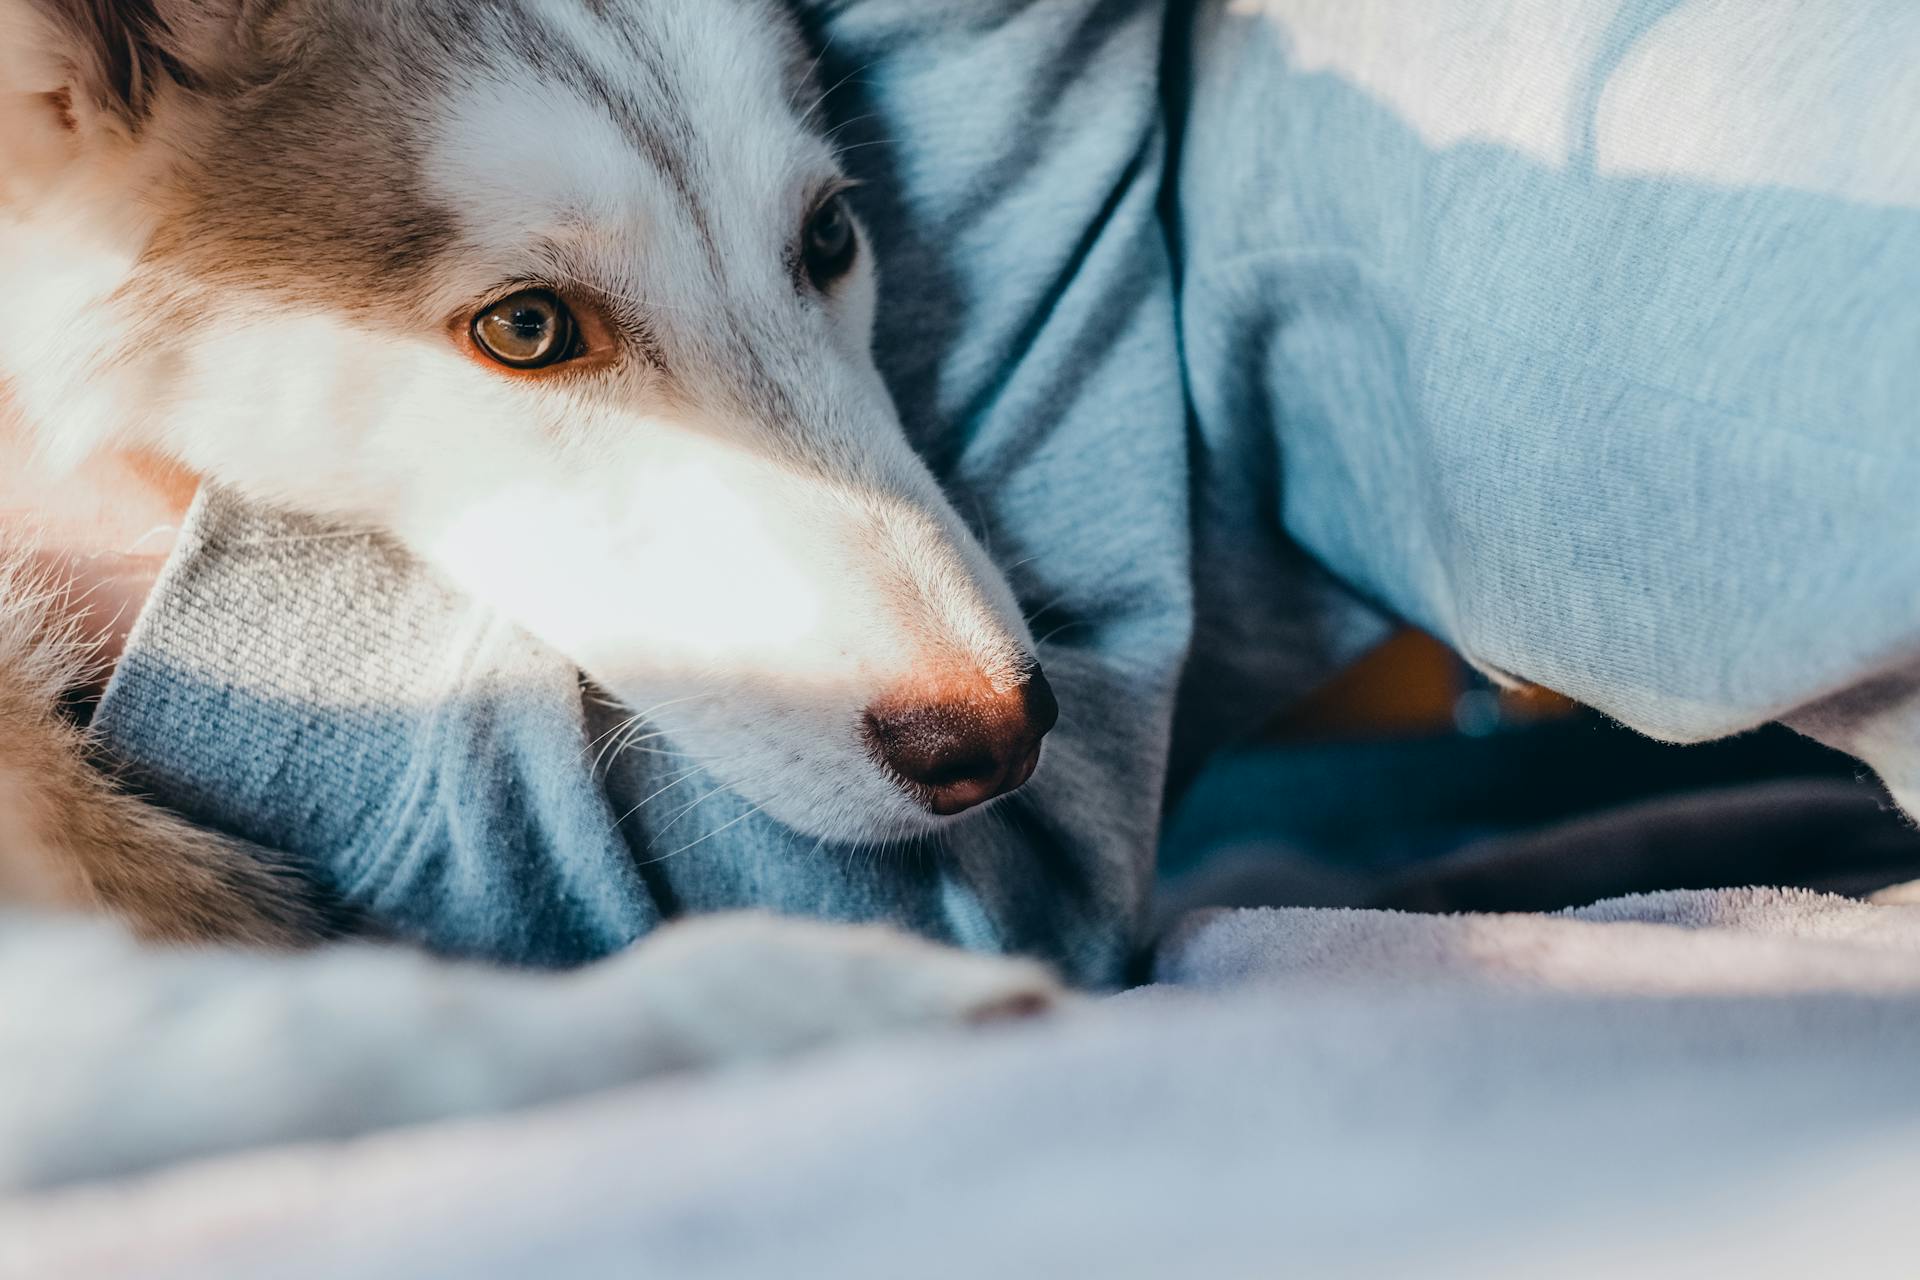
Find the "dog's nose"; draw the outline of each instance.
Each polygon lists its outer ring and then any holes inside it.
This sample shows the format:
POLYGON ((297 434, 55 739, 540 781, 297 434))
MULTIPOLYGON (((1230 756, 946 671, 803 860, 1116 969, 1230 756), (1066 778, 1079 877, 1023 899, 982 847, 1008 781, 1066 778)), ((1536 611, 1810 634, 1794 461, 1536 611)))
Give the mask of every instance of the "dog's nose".
POLYGON ((932 812, 945 817, 960 813, 1024 786, 1038 765, 1042 739, 1058 721, 1058 705, 1048 681, 1036 665, 1023 683, 1000 691, 986 683, 936 697, 908 696, 877 703, 865 715, 869 743, 882 762, 911 788, 932 812))

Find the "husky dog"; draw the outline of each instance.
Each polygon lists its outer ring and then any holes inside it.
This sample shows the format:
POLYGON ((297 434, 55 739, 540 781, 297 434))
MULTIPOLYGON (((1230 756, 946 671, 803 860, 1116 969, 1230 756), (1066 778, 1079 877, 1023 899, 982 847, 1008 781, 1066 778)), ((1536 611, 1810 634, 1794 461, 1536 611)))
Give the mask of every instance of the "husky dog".
MULTIPOLYGON (((776 819, 826 839, 878 839, 927 832, 1025 783, 1057 712, 1013 595, 906 441, 870 354, 875 264, 827 136, 806 41, 772 0, 0 0, 0 276, 8 292, 0 375, 10 423, 55 468, 115 449, 158 456, 262 502, 387 535, 569 657, 776 819)), ((0 893, 41 906, 108 908, 153 940, 301 944, 328 931, 291 871, 118 793, 83 760, 84 743, 52 710, 72 658, 13 581, 0 640, 0 893)), ((1038 971, 854 935, 748 921, 699 927, 836 961, 765 969, 769 982, 814 982, 815 1033, 881 1021, 970 1016, 1051 998, 1038 971), (849 1011, 876 953, 897 954, 904 977, 862 1013, 849 1011)), ((700 1060, 757 1037, 717 1033, 639 1060, 700 1060)), ((403 982, 373 1024, 405 1023, 403 982)))

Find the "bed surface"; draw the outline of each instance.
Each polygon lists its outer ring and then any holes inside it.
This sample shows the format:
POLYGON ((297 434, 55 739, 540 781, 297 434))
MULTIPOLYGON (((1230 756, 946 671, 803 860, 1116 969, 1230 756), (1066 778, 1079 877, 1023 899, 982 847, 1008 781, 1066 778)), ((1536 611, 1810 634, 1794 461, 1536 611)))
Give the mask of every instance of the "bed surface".
POLYGON ((1794 890, 1652 894, 1570 914, 1443 917, 1306 909, 1198 913, 1168 937, 1155 984, 1026 1027, 856 1046, 783 1065, 655 1083, 554 1107, 332 1145, 261 1152, 0 1207, 0 1272, 25 1276, 393 1276, 658 1275, 671 1277, 1306 1274, 1537 1275, 1546 1257, 1557 1275, 1911 1274, 1911 1216, 1920 1181, 1920 912, 1896 891, 1868 904, 1794 890))

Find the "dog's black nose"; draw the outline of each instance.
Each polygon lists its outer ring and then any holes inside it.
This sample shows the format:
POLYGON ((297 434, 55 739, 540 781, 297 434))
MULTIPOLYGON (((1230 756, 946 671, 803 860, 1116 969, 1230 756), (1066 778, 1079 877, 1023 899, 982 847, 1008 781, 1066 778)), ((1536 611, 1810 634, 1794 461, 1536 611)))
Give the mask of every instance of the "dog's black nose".
POLYGON ((1058 703, 1044 674, 1035 665, 1024 682, 999 690, 984 679, 931 691, 925 687, 876 704, 866 712, 866 733, 875 754, 931 812, 945 816, 957 814, 1013 791, 1028 782, 1039 762, 1042 739, 1058 721, 1058 703))

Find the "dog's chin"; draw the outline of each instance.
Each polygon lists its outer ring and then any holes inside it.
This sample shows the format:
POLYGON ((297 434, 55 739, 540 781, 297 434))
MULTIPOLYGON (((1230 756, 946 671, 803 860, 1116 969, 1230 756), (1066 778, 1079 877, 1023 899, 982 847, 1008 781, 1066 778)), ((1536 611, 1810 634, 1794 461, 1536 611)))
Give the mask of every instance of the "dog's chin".
POLYGON ((933 814, 883 776, 848 787, 842 796, 820 796, 811 800, 772 794, 756 794, 752 788, 735 787, 748 804, 758 807, 760 813, 803 839, 835 847, 904 844, 935 836, 973 817, 972 813, 949 817, 933 814))
POLYGON ((714 779, 734 792, 746 807, 807 843, 830 848, 906 845, 942 836, 999 804, 998 800, 957 815, 938 815, 883 771, 863 760, 858 763, 817 761, 795 770, 792 778, 729 779, 723 771, 713 770, 714 779))

